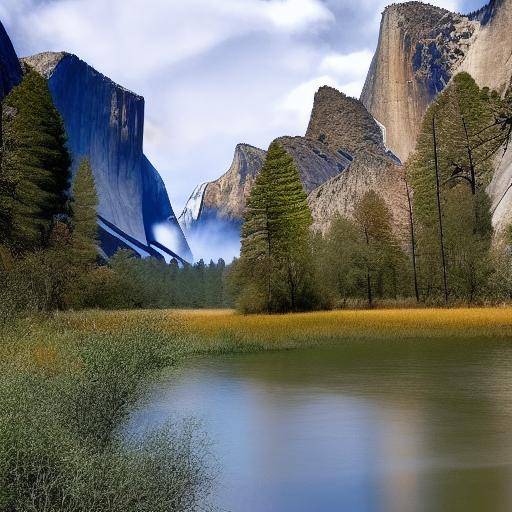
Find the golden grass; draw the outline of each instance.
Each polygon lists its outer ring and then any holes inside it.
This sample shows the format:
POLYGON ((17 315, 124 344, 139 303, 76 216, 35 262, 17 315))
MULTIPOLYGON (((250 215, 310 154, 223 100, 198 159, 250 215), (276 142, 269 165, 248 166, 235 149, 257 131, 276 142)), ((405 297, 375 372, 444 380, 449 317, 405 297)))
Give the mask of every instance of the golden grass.
POLYGON ((493 308, 360 310, 321 312, 287 315, 265 315, 243 316, 229 310, 169 310, 117 311, 113 312, 95 311, 59 314, 51 323, 60 329, 83 332, 99 332, 116 334, 137 329, 147 330, 158 335, 180 340, 189 351, 229 351, 265 349, 282 349, 326 343, 340 343, 347 340, 417 339, 422 340, 446 338, 466 339, 485 338, 512 340, 512 307, 493 308))

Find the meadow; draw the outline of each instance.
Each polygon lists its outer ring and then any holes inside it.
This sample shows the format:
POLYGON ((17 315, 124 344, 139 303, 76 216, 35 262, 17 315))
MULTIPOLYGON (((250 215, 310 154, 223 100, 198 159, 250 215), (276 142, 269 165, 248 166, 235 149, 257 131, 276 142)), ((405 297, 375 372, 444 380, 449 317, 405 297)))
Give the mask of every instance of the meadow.
POLYGON ((193 424, 168 425, 152 437, 141 439, 124 437, 121 430, 134 406, 144 395, 149 383, 164 371, 195 355, 203 355, 296 349, 314 346, 358 341, 372 343, 415 340, 422 344, 449 338, 467 344, 474 340, 495 340, 512 341, 512 307, 497 308, 447 309, 354 310, 285 315, 242 316, 230 310, 155 310, 67 312, 23 319, 0 329, 0 511, 18 510, 51 511, 119 511, 200 510, 214 483, 214 470, 208 456, 208 442, 193 424))

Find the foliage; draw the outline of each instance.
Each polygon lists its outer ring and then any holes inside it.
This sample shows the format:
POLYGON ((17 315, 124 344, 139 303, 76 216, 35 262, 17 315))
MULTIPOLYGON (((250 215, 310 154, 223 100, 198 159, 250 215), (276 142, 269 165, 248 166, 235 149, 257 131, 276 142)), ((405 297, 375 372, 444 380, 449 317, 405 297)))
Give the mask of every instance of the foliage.
POLYGON ((252 312, 263 311, 274 312, 295 311, 317 307, 318 301, 314 288, 313 264, 310 237, 311 215, 298 171, 292 158, 279 143, 273 142, 269 148, 265 163, 255 182, 247 202, 243 228, 241 257, 237 265, 234 279, 238 281, 240 291, 239 306, 242 310, 252 312))
POLYGON ((55 217, 67 213, 70 159, 66 146, 66 137, 62 119, 53 104, 46 80, 35 72, 29 72, 25 76, 21 84, 13 89, 3 102, 3 147, 0 174, 0 200, 1 220, 0 229, 3 243, 15 251, 37 250, 46 244, 55 217))
POLYGON ((173 351, 164 346, 164 340, 140 329, 112 335, 48 332, 43 331, 33 338, 28 334, 12 330, 2 333, 0 381, 0 510, 8 512, 36 510, 40 512, 81 511, 197 511, 210 488, 211 479, 205 441, 194 424, 169 425, 161 431, 138 438, 122 432, 121 427, 136 400, 141 398, 140 383, 153 373, 175 361, 173 351))
POLYGON ((490 202, 485 189, 492 174, 492 160, 504 143, 502 127, 494 121, 501 104, 498 96, 486 90, 480 90, 469 74, 458 74, 445 90, 428 109, 424 119, 415 152, 406 165, 413 189, 414 215, 417 237, 419 281, 424 300, 434 300, 440 295, 443 288, 443 264, 446 269, 448 290, 451 298, 472 302, 485 295, 485 284, 491 272, 489 255, 492 233, 490 202), (439 205, 436 197, 439 189, 439 205))
POLYGON ((92 169, 88 160, 84 159, 81 163, 76 174, 73 181, 72 198, 72 247, 74 263, 84 267, 94 264, 97 258, 97 230, 97 218, 98 198, 92 169))

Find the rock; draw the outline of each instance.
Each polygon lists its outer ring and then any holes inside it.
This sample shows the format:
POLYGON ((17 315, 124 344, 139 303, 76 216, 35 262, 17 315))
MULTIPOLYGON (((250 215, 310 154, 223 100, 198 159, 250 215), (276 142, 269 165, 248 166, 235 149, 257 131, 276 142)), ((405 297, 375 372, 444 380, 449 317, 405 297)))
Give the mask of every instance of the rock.
POLYGON ((385 126, 387 134, 387 145, 403 162, 414 149, 423 116, 428 106, 454 75, 467 54, 471 45, 476 38, 479 27, 478 21, 443 9, 419 2, 407 2, 400 4, 394 4, 386 8, 382 17, 378 46, 369 71, 361 96, 361 101, 372 115, 385 126))
POLYGON ((300 175, 302 183, 306 192, 309 193, 316 188, 331 178, 341 173, 352 163, 352 156, 346 152, 330 151, 327 145, 315 140, 303 137, 282 137, 277 140, 294 160, 300 175))
POLYGON ((489 4, 473 15, 471 19, 478 20, 479 28, 465 58, 457 71, 468 71, 481 87, 488 87, 502 94, 512 85, 512 0, 492 0, 489 4))
POLYGON ((1 22, 0 23, 0 99, 6 96, 12 88, 20 83, 22 78, 22 70, 17 56, 10 39, 1 22))
MULTIPOLYGON (((68 137, 68 143, 73 159, 73 171, 77 168, 81 159, 87 156, 93 169, 99 198, 99 216, 101 229, 109 231, 105 238, 118 237, 123 248, 128 242, 140 248, 136 252, 143 257, 147 253, 167 258, 176 256, 184 260, 191 260, 190 250, 174 214, 164 185, 158 173, 143 154, 144 99, 110 80, 74 55, 63 53, 44 53, 23 59, 23 63, 39 72, 48 79, 49 87, 55 104, 63 118, 68 137)), ((115 249, 115 244, 109 243, 107 254, 115 249)))
POLYGON ((400 231, 406 221, 405 214, 406 201, 402 167, 397 157, 386 148, 385 132, 360 101, 348 97, 335 89, 323 86, 316 94, 310 123, 306 136, 323 141, 327 151, 340 153, 349 157, 351 161, 347 169, 327 181, 311 192, 308 198, 314 221, 314 229, 323 232, 327 230, 333 217, 337 214, 350 218, 358 201, 370 190, 374 190, 382 196, 393 214, 395 230, 400 231))
MULTIPOLYGON (((236 147, 233 162, 229 170, 220 178, 216 181, 199 185, 193 192, 179 219, 181 225, 187 235, 195 230, 199 229, 199 225, 208 224, 211 228, 214 221, 222 222, 226 230, 230 224, 232 233, 239 233, 247 198, 250 193, 256 177, 264 164, 266 152, 262 150, 246 144, 240 144, 236 147)), ((302 137, 283 137, 276 139, 293 158, 299 171, 304 188, 308 193, 332 177, 337 175, 349 166, 351 162, 349 154, 345 153, 331 152, 323 143, 302 137)))

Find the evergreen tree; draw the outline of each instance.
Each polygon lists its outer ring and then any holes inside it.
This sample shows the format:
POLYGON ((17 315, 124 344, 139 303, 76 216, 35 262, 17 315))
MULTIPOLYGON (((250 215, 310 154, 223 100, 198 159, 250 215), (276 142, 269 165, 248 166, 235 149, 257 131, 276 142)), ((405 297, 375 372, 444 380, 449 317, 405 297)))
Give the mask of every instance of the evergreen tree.
POLYGON ((47 243, 53 220, 58 216, 67 213, 70 159, 66 146, 66 138, 62 119, 53 104, 46 80, 35 72, 28 72, 20 85, 14 88, 5 99, 2 112, 4 129, 2 166, 0 173, 0 182, 2 186, 0 201, 2 237, 13 250, 35 249, 47 243))
POLYGON ((88 160, 84 159, 81 163, 74 179, 73 186, 72 214, 73 232, 72 250, 75 263, 83 267, 92 264, 96 261, 97 253, 97 213, 98 201, 93 172, 88 160))
POLYGON ((503 143, 503 128, 495 119, 501 100, 487 90, 480 90, 469 74, 463 73, 457 75, 445 90, 428 109, 424 119, 416 148, 408 163, 408 169, 413 189, 414 217, 417 224, 418 270, 420 287, 425 298, 435 297, 445 288, 445 295, 463 293, 463 298, 474 299, 473 285, 469 284, 481 272, 476 272, 478 260, 485 261, 492 234, 489 200, 486 193, 486 187, 492 175, 492 159, 503 143), (467 272, 466 276, 462 279, 461 272, 467 272), (464 281, 468 286, 459 286, 464 281))
POLYGON ((256 180, 247 203, 244 225, 242 231, 242 245, 241 258, 237 265, 237 274, 242 283, 241 304, 242 309, 258 311, 263 310, 270 312, 308 309, 314 306, 315 300, 313 288, 313 269, 310 242, 310 228, 312 220, 305 193, 301 183, 299 174, 292 158, 279 143, 274 142, 270 146, 265 163, 256 180))

